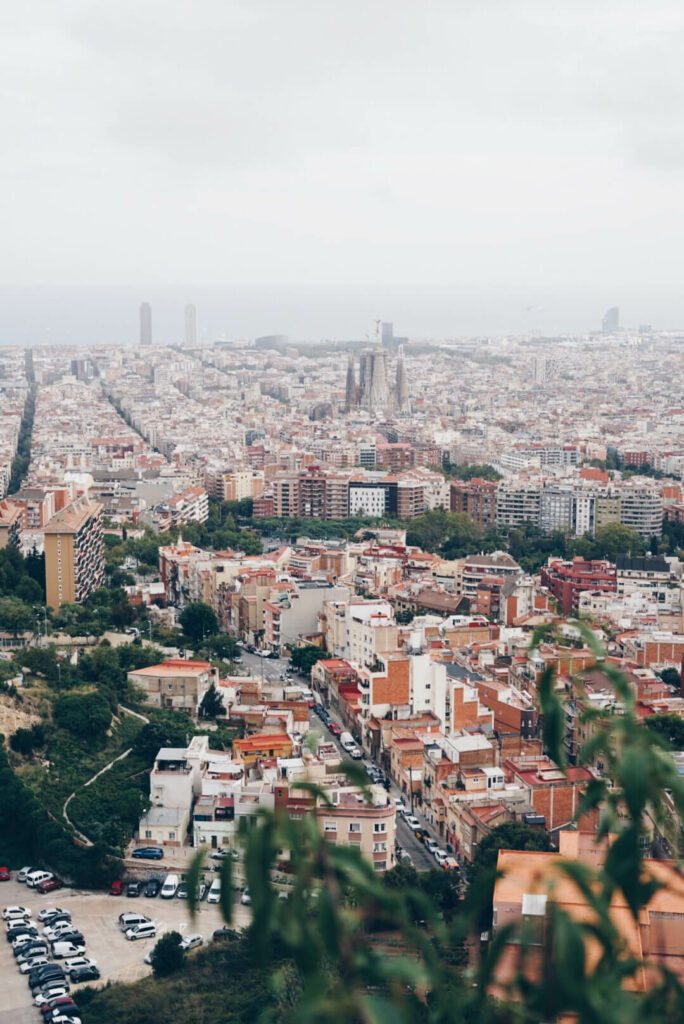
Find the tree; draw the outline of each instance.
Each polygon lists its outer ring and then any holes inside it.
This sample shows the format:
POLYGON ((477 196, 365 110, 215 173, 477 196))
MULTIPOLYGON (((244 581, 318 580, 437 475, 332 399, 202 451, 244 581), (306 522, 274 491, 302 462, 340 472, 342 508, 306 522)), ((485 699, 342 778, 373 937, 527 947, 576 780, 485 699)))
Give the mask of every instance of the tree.
POLYGON ((30 755, 36 747, 40 747, 44 746, 46 740, 45 729, 42 723, 37 723, 30 728, 18 728, 10 738, 10 746, 12 750, 25 756, 30 755))
POLYGON ((594 546, 596 553, 593 557, 600 558, 604 557, 611 561, 615 561, 617 555, 629 553, 633 555, 639 555, 643 553, 644 547, 643 541, 636 531, 617 522, 611 522, 596 530, 594 537, 594 546))
POLYGON ((58 726, 67 730, 79 739, 88 741, 97 740, 103 737, 109 727, 112 715, 109 704, 103 695, 97 692, 85 693, 78 693, 70 694, 60 697, 56 702, 54 708, 54 717, 58 726))
POLYGON ((658 714, 647 717, 645 721, 646 726, 669 744, 674 750, 679 751, 684 750, 684 720, 679 715, 673 714, 658 714))
POLYGON ((12 633, 15 637, 20 632, 31 631, 35 625, 35 616, 31 608, 24 601, 9 597, 0 599, 0 630, 12 633))
POLYGON ((309 675, 314 664, 318 661, 328 657, 327 653, 320 648, 314 645, 294 648, 290 658, 290 664, 293 669, 304 675, 309 675))
POLYGON ((166 977, 180 970, 184 961, 184 953, 180 946, 182 935, 176 931, 166 932, 156 944, 151 953, 151 963, 155 975, 159 977, 166 977))
POLYGON ((197 602, 186 605, 179 617, 179 622, 184 633, 189 640, 194 643, 200 643, 204 638, 217 633, 218 629, 218 623, 216 615, 210 606, 202 602, 197 602))
POLYGON ((681 684, 681 679, 680 674, 676 668, 672 667, 669 667, 662 670, 659 674, 663 682, 674 688, 679 688, 681 684))
POLYGON ((217 633, 206 638, 202 644, 202 649, 207 651, 207 653, 214 657, 229 661, 235 661, 241 657, 242 651, 235 638, 229 634, 225 633, 217 633))
POLYGON ((215 719, 217 717, 225 714, 225 708, 222 695, 218 691, 214 682, 212 682, 201 702, 199 709, 199 717, 215 719))

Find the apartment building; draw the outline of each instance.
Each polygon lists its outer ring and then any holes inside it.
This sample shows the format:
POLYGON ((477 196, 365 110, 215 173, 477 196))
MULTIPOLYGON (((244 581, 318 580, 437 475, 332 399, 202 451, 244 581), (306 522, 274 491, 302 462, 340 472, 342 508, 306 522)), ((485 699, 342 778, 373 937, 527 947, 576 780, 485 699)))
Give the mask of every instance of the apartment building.
POLYGON ((450 486, 450 510, 454 513, 466 513, 478 524, 485 526, 496 522, 497 496, 497 485, 495 481, 489 481, 482 478, 474 478, 468 481, 452 480, 450 486))
POLYGON ((84 497, 79 499, 55 514, 45 528, 45 552, 46 598, 47 604, 57 611, 63 603, 81 603, 90 594, 104 584, 104 544, 101 520, 101 505, 84 497))
POLYGON ((580 594, 586 591, 599 591, 607 593, 617 593, 617 571, 614 564, 604 560, 585 560, 578 556, 569 562, 558 559, 550 559, 548 564, 541 568, 541 585, 547 588, 559 602, 563 615, 578 615, 580 594))
POLYGON ((166 709, 183 711, 196 718, 201 703, 211 684, 218 682, 218 672, 209 662, 180 659, 169 659, 159 664, 135 670, 128 673, 128 681, 143 691, 145 701, 153 706, 166 709))

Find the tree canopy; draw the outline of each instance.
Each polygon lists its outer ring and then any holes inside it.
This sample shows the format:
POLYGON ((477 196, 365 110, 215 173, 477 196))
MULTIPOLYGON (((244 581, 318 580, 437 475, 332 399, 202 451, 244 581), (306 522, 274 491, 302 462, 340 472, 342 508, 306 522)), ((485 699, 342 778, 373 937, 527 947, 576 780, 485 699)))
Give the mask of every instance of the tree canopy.
POLYGON ((211 606, 202 602, 196 602, 186 605, 179 617, 179 623, 185 635, 191 643, 200 644, 204 639, 218 633, 218 623, 216 615, 211 606))

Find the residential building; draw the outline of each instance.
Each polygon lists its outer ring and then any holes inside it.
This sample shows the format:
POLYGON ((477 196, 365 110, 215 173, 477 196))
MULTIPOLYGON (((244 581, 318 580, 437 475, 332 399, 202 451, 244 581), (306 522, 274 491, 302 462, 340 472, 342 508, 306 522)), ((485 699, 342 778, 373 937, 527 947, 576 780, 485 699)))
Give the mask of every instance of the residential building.
POLYGON ((47 604, 57 611, 63 603, 81 603, 94 591, 104 584, 104 545, 101 520, 101 505, 84 498, 80 498, 54 515, 45 528, 45 552, 46 598, 47 604))

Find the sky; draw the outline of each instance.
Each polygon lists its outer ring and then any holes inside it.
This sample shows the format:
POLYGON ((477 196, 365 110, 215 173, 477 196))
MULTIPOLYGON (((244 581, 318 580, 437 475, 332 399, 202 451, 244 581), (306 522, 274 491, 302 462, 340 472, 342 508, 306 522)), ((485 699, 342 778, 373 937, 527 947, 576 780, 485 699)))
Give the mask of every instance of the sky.
POLYGON ((684 324, 680 253, 684 224, 681 179, 684 156, 684 5, 675 2, 502 0, 119 0, 113 5, 84 0, 27 0, 2 7, 0 40, 2 245, 0 249, 0 344, 40 328, 80 338, 102 316, 101 337, 133 330, 139 300, 156 296, 160 324, 179 305, 205 295, 205 330, 214 333, 308 332, 309 336, 362 336, 372 315, 397 320, 397 331, 420 335, 486 331, 510 317, 511 329, 596 327, 607 305, 620 304, 624 318, 667 326, 684 324))

